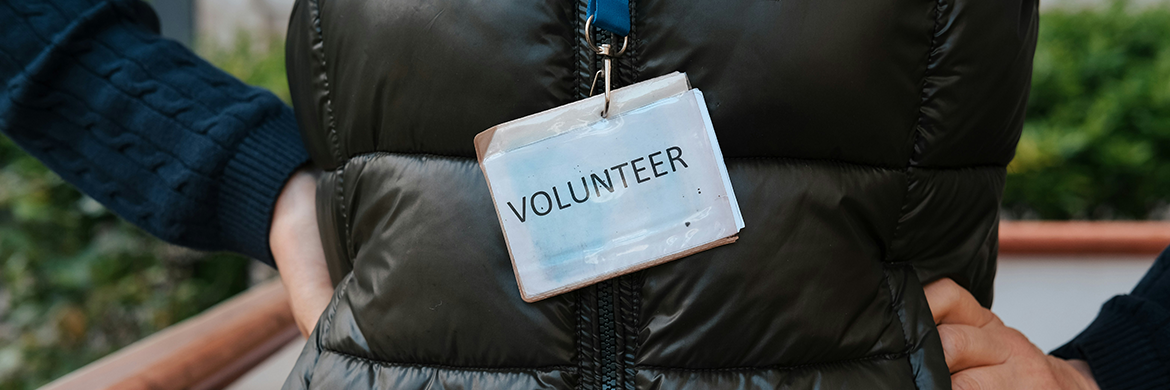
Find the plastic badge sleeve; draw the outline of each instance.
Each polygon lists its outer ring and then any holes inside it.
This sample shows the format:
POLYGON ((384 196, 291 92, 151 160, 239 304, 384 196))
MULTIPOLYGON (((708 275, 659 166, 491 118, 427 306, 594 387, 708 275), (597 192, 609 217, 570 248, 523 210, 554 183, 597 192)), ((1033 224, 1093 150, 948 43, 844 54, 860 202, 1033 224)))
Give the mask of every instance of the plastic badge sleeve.
POLYGON ((722 245, 733 243, 744 225, 701 91, 690 87, 685 75, 677 72, 617 90, 613 94, 609 118, 599 117, 604 101, 600 95, 499 125, 476 136, 475 144, 480 166, 487 180, 512 261, 522 298, 529 303, 722 245))

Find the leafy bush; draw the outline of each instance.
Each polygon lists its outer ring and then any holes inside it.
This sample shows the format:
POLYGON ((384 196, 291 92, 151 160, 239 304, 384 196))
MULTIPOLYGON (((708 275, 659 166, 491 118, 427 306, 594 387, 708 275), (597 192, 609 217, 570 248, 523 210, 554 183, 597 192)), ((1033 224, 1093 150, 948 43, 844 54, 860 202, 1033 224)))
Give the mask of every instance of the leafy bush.
POLYGON ((1053 219, 1165 219, 1170 192, 1170 8, 1132 9, 1123 2, 1114 2, 1106 10, 1082 11, 1053 10, 1042 14, 1026 124, 1013 163, 1009 166, 1004 202, 1009 217, 1053 219))
MULTIPOLYGON (((199 253, 165 244, 119 218, 59 178, 4 137, 0 135, 0 390, 33 389, 152 333, 198 313, 246 288, 251 260, 234 255, 199 253)), ((201 50, 206 58, 251 84, 268 87, 287 100, 288 90, 284 74, 282 41, 274 40, 258 48, 244 35, 234 47, 222 49, 206 47, 201 50)))

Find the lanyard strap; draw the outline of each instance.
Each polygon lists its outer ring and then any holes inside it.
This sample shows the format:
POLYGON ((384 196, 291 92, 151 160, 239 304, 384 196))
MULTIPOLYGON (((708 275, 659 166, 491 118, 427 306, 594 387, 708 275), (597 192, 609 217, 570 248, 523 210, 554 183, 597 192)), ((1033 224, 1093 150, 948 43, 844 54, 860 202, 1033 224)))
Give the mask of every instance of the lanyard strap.
POLYGON ((593 25, 600 28, 620 36, 627 36, 630 31, 630 19, 629 4, 628 0, 589 0, 586 13, 587 17, 594 17, 593 25))

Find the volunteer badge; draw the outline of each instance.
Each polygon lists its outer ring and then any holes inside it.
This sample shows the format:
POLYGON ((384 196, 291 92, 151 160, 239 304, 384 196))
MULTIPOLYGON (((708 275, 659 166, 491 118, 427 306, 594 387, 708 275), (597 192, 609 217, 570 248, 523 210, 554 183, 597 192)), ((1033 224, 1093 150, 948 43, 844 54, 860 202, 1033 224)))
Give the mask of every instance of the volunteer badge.
POLYGON ((744 225, 701 91, 691 88, 685 74, 676 72, 613 91, 612 95, 597 96, 498 125, 474 137, 479 164, 487 180, 512 261, 522 298, 531 302, 733 242, 744 225))

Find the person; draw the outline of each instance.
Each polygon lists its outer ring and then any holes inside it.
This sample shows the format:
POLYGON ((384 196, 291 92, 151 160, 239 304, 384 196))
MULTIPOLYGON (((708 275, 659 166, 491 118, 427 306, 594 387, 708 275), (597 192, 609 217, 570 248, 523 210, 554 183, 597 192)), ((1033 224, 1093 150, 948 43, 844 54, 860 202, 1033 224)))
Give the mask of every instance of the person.
MULTIPOLYGON (((487 125, 581 97, 581 76, 597 64, 577 48, 579 27, 545 24, 554 47, 543 51, 525 34, 485 34, 494 44, 483 46, 456 21, 508 15, 517 27, 545 16, 447 4, 428 13, 384 4, 336 1, 326 13, 316 1, 298 1, 289 40, 290 76, 304 144, 287 108, 271 95, 242 85, 176 44, 157 37, 157 20, 143 2, 56 1, 4 2, 3 76, 7 86, 0 104, 0 130, 68 180, 123 217, 165 240, 201 249, 236 251, 279 266, 301 331, 314 334, 286 387, 332 386, 375 387, 431 383, 545 387, 717 386, 785 381, 795 387, 916 384, 920 388, 944 388, 950 371, 957 386, 998 383, 976 373, 1046 375, 1075 381, 1059 363, 1047 370, 993 370, 961 345, 962 325, 1007 334, 981 307, 989 305, 990 277, 979 271, 994 263, 994 237, 940 252, 922 240, 936 240, 951 245, 995 229, 982 227, 999 206, 994 200, 949 236, 926 234, 939 220, 919 213, 895 213, 897 239, 881 234, 878 206, 865 197, 900 201, 872 188, 850 189, 857 183, 882 183, 882 175, 913 183, 906 194, 941 183, 956 150, 940 146, 971 131, 936 132, 955 123, 932 110, 969 115, 928 101, 950 98, 946 74, 922 74, 924 100, 909 170, 879 168, 882 157, 857 148, 903 147, 845 129, 869 121, 884 130, 894 103, 856 97, 884 96, 885 88, 866 89, 863 64, 848 56, 882 40, 864 36, 868 23, 852 34, 818 36, 847 50, 825 54, 810 46, 775 58, 755 50, 693 57, 692 80, 710 94, 713 120, 729 157, 798 155, 799 164, 737 161, 729 166, 749 220, 741 243, 535 305, 520 303, 496 226, 483 198, 482 181, 457 141, 487 125), (811 77, 786 86, 806 102, 781 93, 789 143, 744 136, 761 127, 756 111, 775 108, 740 80, 727 79, 745 55, 767 63, 783 57, 800 64, 779 73, 811 77), (511 63, 488 51, 498 46, 524 47, 578 64, 580 72, 547 71, 549 64, 511 63), (478 62, 451 62, 465 55, 502 66, 501 74, 541 75, 528 81, 477 76, 478 62), (418 39, 393 41, 390 50, 372 51, 371 32, 418 39), (817 108, 828 98, 855 111, 853 117, 833 117, 817 108), (788 191, 768 183, 768 177, 787 177, 787 183, 806 183, 788 191), (387 63, 354 55, 412 53, 387 63), (870 240, 888 245, 888 260, 874 258, 878 245, 856 245, 870 240), (954 253, 978 254, 974 260, 930 262, 954 253), (449 112, 433 113, 434 101, 403 98, 442 97, 449 112), (700 65, 721 57, 730 66, 721 72, 700 65), (783 204, 787 220, 760 207, 783 204), (324 173, 301 169, 309 154, 324 173), (824 155, 847 162, 820 164, 808 158, 824 155), (427 196, 447 201, 448 210, 423 202, 427 196), (830 80, 853 96, 824 89, 830 80), (363 68, 392 64, 389 74, 363 68), (427 70, 436 63, 452 67, 440 72, 427 70), (943 314, 909 321, 924 311, 943 314), (916 280, 942 280, 919 288, 916 280), (804 230, 814 235, 775 236, 804 230), (941 342, 928 330, 937 323, 941 342), (846 176, 860 179, 817 181, 846 176)), ((996 99, 1025 92, 1035 29, 1035 3, 1023 2, 1017 29, 1009 29, 1015 54, 974 60, 1012 81, 972 96, 996 99)), ((648 33, 619 64, 619 82, 629 83, 680 64, 667 52, 685 50, 648 33)), ((640 27, 684 32, 703 19, 672 25, 669 14, 682 9, 648 3, 640 27)), ((988 116, 1008 123, 1002 136, 966 139, 1000 151, 1014 148, 1020 117, 988 116)), ((872 16, 821 5, 800 11, 807 16, 852 16, 870 22, 872 16)), ((935 41, 965 37, 936 22, 927 51, 951 47, 935 41)), ((956 170, 1002 178, 1003 153, 994 154, 994 168, 956 170)), ((1012 367, 1041 367, 1034 352, 1025 359, 990 360, 1012 367)), ((968 24, 952 7, 937 6, 935 19, 968 24)), ((945 68, 950 53, 927 56, 934 69, 945 68)), ((713 29, 719 33, 760 34, 760 23, 739 30, 713 29)), ((914 207, 938 212, 938 204, 917 199, 914 207)), ((1002 101, 1017 111, 1024 99, 1002 101)), ((980 181, 969 188, 999 190, 980 181)))
MULTIPOLYGON (((587 1, 469 3, 464 1, 393 2, 300 0, 294 5, 286 45, 290 90, 300 130, 314 165, 323 169, 317 200, 326 263, 336 290, 285 385, 288 389, 385 387, 618 388, 949 388, 950 374, 921 283, 949 277, 985 306, 991 305, 999 209, 1005 174, 1021 130, 1036 36, 1037 14, 1035 1, 857 2, 805 1, 713 3, 690 0, 639 0, 627 5, 631 31, 622 38, 591 29, 587 1), (533 303, 522 302, 492 198, 476 159, 473 136, 492 126, 586 98, 594 75, 605 64, 595 44, 629 45, 612 63, 614 88, 681 71, 703 94, 745 224, 736 242, 533 303)), ((564 218, 590 210, 583 204, 555 214, 564 218)), ((581 171, 603 169, 582 160, 581 171)))

